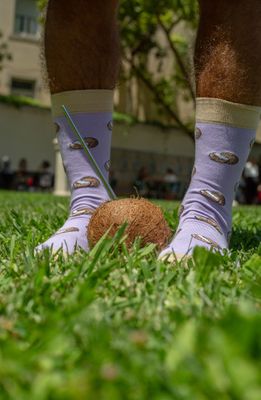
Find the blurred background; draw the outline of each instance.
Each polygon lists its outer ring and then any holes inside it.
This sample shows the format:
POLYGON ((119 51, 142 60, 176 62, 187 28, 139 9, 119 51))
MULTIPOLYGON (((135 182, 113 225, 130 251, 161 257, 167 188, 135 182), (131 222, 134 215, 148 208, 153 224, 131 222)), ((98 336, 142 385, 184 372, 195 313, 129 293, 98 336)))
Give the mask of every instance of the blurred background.
MULTIPOLYGON (((111 184, 118 195, 128 195, 138 193, 144 197, 170 199, 181 199, 189 183, 193 165, 194 147, 194 135, 193 130, 195 101, 193 75, 193 49, 198 17, 197 2, 193 0, 150 0, 122 0, 119 13, 122 51, 122 69, 115 97, 115 106, 111 172, 110 176, 111 184)), ((50 113, 50 97, 47 85, 44 79, 44 64, 42 54, 41 38, 43 30, 46 0, 0 0, 0 188, 9 190, 54 192, 57 196, 69 193, 50 113)), ((261 204, 260 168, 261 164, 261 125, 258 134, 236 195, 237 202, 244 204, 261 204)))

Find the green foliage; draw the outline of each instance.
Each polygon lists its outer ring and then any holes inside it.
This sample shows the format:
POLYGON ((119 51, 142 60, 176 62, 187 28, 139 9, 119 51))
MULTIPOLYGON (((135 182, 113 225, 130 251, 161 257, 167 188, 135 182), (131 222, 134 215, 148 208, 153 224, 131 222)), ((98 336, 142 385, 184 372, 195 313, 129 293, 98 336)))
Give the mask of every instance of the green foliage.
POLYGON ((190 127, 191 120, 182 120, 177 105, 177 96, 182 94, 184 101, 194 101, 194 95, 193 84, 190 79, 191 73, 189 68, 190 62, 189 47, 191 43, 191 34, 196 28, 198 15, 197 4, 196 0, 122 0, 119 12, 123 61, 127 66, 123 72, 125 80, 130 80, 133 76, 143 83, 151 95, 161 114, 161 118, 174 123, 191 136, 190 127), (166 74, 166 70, 173 71, 166 74))
POLYGON ((18 108, 21 107, 25 106, 36 107, 44 109, 48 109, 48 107, 47 106, 43 106, 42 103, 36 100, 29 97, 22 96, 8 95, 0 95, 0 103, 11 105, 12 105, 18 108))
POLYGON ((37 0, 38 6, 41 12, 43 12, 45 9, 47 5, 48 1, 49 0, 37 0))
MULTIPOLYGON (((261 319, 260 315, 261 209, 256 207, 235 209, 231 252, 223 257, 198 248, 188 266, 166 264, 157 260, 153 245, 141 249, 137 242, 131 251, 119 251, 123 232, 113 239, 104 239, 87 255, 80 251, 71 258, 64 260, 61 255, 55 258, 48 253, 34 257, 33 250, 36 244, 49 236, 62 224, 67 214, 68 201, 48 195, 37 195, 1 193, 0 222, 1 226, 0 314, 0 398, 4 400, 77 400, 88 399, 111 400, 206 400, 211 399, 260 400, 261 319)), ((178 204, 162 203, 172 228, 176 228, 178 204)))

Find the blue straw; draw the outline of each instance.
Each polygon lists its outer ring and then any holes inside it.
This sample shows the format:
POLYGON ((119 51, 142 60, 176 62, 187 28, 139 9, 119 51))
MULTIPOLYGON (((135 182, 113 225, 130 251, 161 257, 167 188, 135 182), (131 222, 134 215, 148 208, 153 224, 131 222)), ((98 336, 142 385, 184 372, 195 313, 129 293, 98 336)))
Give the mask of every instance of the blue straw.
POLYGON ((92 155, 88 147, 75 124, 70 115, 68 111, 64 105, 62 105, 62 108, 66 118, 68 122, 72 129, 75 133, 83 147, 83 148, 93 169, 103 184, 106 189, 111 200, 113 200, 117 199, 117 197, 106 178, 104 176, 101 170, 96 161, 92 155))

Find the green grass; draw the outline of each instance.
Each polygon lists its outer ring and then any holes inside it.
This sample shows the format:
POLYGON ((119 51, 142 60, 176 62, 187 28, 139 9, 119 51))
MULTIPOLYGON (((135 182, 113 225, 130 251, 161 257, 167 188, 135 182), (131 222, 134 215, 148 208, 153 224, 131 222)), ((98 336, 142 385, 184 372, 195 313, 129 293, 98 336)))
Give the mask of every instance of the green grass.
MULTIPOLYGON (((129 254, 124 248, 120 253, 118 245, 122 239, 120 234, 113 240, 103 240, 89 255, 79 252, 67 260, 51 258, 48 253, 34 257, 33 250, 36 244, 47 237, 60 226, 66 216, 68 201, 47 195, 0 193, 0 221, 1 227, 0 266, 0 399, 31 400, 66 400, 70 399, 111 400, 166 400, 177 399, 260 400, 260 378, 261 328, 260 302, 261 230, 261 208, 238 208, 234 210, 234 228, 231 245, 231 253, 222 257, 199 249, 195 250, 194 263, 187 267, 169 265, 159 262, 152 246, 141 249, 137 242, 129 254)), ((173 230, 177 222, 177 204, 162 203, 173 230)))

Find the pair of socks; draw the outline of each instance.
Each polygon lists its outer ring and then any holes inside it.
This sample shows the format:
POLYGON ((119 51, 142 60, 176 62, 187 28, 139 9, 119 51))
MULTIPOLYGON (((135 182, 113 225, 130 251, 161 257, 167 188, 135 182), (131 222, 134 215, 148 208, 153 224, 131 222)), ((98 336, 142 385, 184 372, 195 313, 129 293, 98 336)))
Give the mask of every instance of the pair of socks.
MULTIPOLYGON (((252 145, 255 139, 255 134, 260 116, 260 108, 251 106, 233 103, 220 99, 198 98, 197 105, 195 137, 196 149, 195 163, 192 173, 191 183, 180 208, 180 219, 178 228, 175 236, 167 248, 159 256, 164 258, 170 256, 178 259, 191 255, 196 245, 220 252, 228 248, 232 225, 232 204, 237 186, 252 145)), ((71 199, 70 214, 63 227, 37 249, 51 248, 55 252, 62 248, 65 253, 72 254, 78 246, 88 252, 87 227, 92 213, 99 205, 108 200, 107 192, 91 167, 85 154, 62 113, 61 105, 66 106, 104 174, 108 179, 112 128, 113 92, 108 90, 66 92, 52 96, 52 106, 55 125, 64 165, 72 195, 71 199)))

